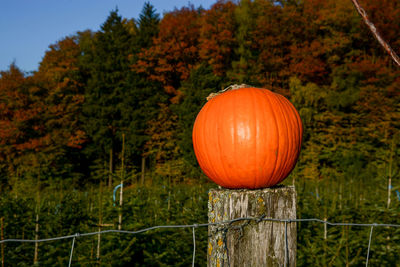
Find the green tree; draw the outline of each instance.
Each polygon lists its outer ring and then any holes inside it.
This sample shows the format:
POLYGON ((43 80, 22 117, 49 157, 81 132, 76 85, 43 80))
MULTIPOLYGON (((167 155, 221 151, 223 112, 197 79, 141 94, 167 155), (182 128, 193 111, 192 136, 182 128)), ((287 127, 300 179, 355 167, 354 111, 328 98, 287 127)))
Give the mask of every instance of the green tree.
POLYGON ((249 0, 241 0, 238 6, 235 10, 235 19, 238 26, 235 33, 235 37, 237 44, 235 51, 235 56, 232 62, 232 68, 231 72, 228 72, 228 77, 235 82, 242 83, 255 84, 250 77, 254 70, 252 69, 255 57, 254 52, 251 48, 251 34, 255 26, 255 10, 253 7, 254 3, 249 0))
POLYGON ((186 167, 187 175, 194 176, 199 176, 199 168, 194 154, 192 140, 192 132, 194 123, 197 115, 202 107, 206 102, 206 98, 209 94, 218 90, 217 88, 222 88, 223 78, 215 75, 213 67, 202 64, 192 71, 188 81, 184 82, 181 90, 183 94, 182 101, 173 107, 178 115, 178 144, 186 167))
POLYGON ((137 44, 138 42, 139 47, 143 48, 147 48, 151 46, 153 42, 153 38, 155 38, 159 31, 159 26, 160 20, 159 15, 156 11, 153 5, 148 2, 146 2, 143 7, 137 23, 138 31, 136 38, 137 44))
MULTIPOLYGON (((90 139, 85 148, 90 157, 94 158, 99 157, 103 162, 108 159, 110 163, 110 172, 113 171, 115 156, 118 150, 122 133, 127 132, 128 127, 128 123, 123 120, 123 114, 131 112, 131 110, 126 110, 126 105, 120 104, 128 101, 127 96, 132 88, 130 81, 130 77, 131 73, 130 68, 131 63, 129 57, 132 53, 131 45, 132 43, 132 36, 124 25, 122 19, 117 10, 111 12, 105 23, 101 26, 101 30, 95 34, 90 45, 82 58, 82 64, 86 69, 88 79, 85 94, 85 102, 83 106, 83 114, 82 119, 85 131, 90 139)), ((132 108, 134 108, 135 103, 132 103, 132 108)))
POLYGON ((146 2, 143 7, 142 11, 137 22, 137 32, 134 38, 137 51, 133 54, 131 82, 134 84, 134 90, 129 91, 131 95, 129 98, 132 102, 124 101, 127 106, 136 103, 133 112, 129 114, 125 113, 124 120, 129 121, 129 128, 131 132, 135 133, 133 138, 127 139, 128 145, 136 150, 134 154, 137 164, 140 156, 144 162, 146 157, 151 156, 146 148, 146 144, 152 137, 150 133, 151 124, 159 115, 162 106, 168 99, 164 91, 159 89, 163 87, 159 82, 151 80, 145 75, 137 71, 138 57, 139 54, 152 46, 154 37, 155 39, 159 31, 159 26, 160 20, 159 15, 150 3, 146 2))

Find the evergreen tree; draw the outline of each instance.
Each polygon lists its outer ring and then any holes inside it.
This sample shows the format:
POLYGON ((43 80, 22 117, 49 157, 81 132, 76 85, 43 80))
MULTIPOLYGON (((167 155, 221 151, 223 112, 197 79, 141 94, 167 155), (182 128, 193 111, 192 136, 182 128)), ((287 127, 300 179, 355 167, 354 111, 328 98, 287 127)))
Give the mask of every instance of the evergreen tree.
POLYGON ((121 106, 132 87, 130 83, 130 62, 129 57, 132 52, 131 47, 132 36, 124 25, 122 19, 117 10, 111 12, 105 23, 101 26, 101 30, 95 34, 88 51, 84 51, 83 61, 83 65, 87 68, 88 78, 85 94, 85 102, 83 106, 83 121, 86 133, 90 139, 89 143, 86 147, 86 151, 90 156, 104 160, 109 159, 111 172, 113 168, 113 159, 119 144, 118 139, 121 139, 122 133, 127 131, 127 124, 123 119, 123 114, 131 112, 131 110, 126 110, 126 105, 121 106))
POLYGON ((237 42, 237 46, 235 50, 235 57, 232 62, 232 71, 227 73, 229 78, 233 81, 240 83, 245 83, 255 85, 251 78, 251 74, 255 71, 251 68, 255 65, 254 64, 255 57, 254 52, 251 48, 251 33, 254 29, 255 25, 255 9, 251 7, 254 5, 251 0, 242 0, 239 4, 235 11, 235 16, 236 22, 238 26, 235 33, 235 38, 237 42))
POLYGON ((222 89, 221 85, 224 79, 215 75, 214 75, 212 67, 204 64, 192 71, 188 81, 185 82, 182 87, 183 95, 183 101, 178 105, 174 106, 174 109, 178 115, 179 120, 178 127, 178 144, 180 148, 181 154, 184 160, 187 171, 187 175, 194 176, 199 174, 199 170, 193 149, 192 138, 192 133, 194 122, 199 111, 206 102, 206 97, 212 92, 218 91, 218 87, 222 89))
POLYGON ((95 160, 103 167, 106 160, 109 164, 108 171, 113 171, 117 155, 120 155, 122 140, 122 135, 125 135, 125 161, 131 166, 138 165, 144 152, 143 147, 149 137, 146 133, 147 122, 157 117, 160 103, 166 100, 163 92, 157 82, 147 80, 145 76, 134 71, 134 67, 137 61, 136 56, 141 48, 137 44, 146 45, 143 40, 150 41, 158 24, 158 15, 154 13, 151 5, 145 5, 138 31, 130 31, 131 25, 120 17, 115 10, 109 16, 99 32, 95 34, 91 43, 87 43, 87 38, 83 39, 87 50, 82 59, 82 64, 86 65, 88 78, 87 87, 85 94, 85 103, 83 109, 83 118, 85 129, 90 141, 86 147, 86 151, 91 159, 95 160))
MULTIPOLYGON (((137 103, 133 112, 129 114, 125 114, 125 120, 130 122, 129 129, 135 133, 135 137, 126 141, 132 142, 132 146, 135 150, 135 158, 146 157, 151 155, 146 148, 147 144, 151 138, 154 138, 151 133, 152 123, 159 115, 161 107, 167 101, 167 97, 163 90, 159 89, 163 86, 158 82, 150 80, 145 74, 136 71, 137 60, 137 55, 148 48, 153 44, 153 40, 158 34, 160 20, 159 15, 154 8, 148 1, 144 5, 137 24, 137 31, 134 42, 136 45, 136 52, 133 56, 132 65, 132 80, 131 82, 135 84, 133 91, 132 89, 130 99, 134 99, 133 103, 137 103)), ((132 105, 132 103, 125 102, 128 105, 132 105)))
POLYGON ((152 44, 152 39, 157 36, 159 30, 159 26, 160 20, 159 15, 154 8, 148 1, 144 5, 140 15, 139 14, 139 19, 137 24, 138 32, 136 38, 139 47, 144 48, 149 48, 152 44))

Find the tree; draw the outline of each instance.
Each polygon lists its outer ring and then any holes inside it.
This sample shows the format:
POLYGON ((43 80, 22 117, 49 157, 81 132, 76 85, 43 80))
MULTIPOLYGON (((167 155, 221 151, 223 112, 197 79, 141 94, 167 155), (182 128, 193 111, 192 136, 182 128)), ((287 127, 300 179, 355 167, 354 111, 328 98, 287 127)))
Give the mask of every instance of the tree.
MULTIPOLYGON (((83 94, 83 80, 79 65, 79 57, 81 53, 81 49, 78 42, 77 36, 73 36, 64 38, 55 44, 49 46, 49 48, 40 64, 39 71, 34 74, 35 81, 40 87, 45 88, 46 92, 41 100, 41 104, 47 108, 41 115, 46 133, 49 138, 48 150, 45 152, 50 155, 58 155, 57 164, 59 170, 64 170, 64 174, 72 177, 73 166, 79 167, 79 159, 80 149, 87 138, 79 121, 79 117, 84 99, 83 94)), ((74 169, 75 172, 80 170, 74 169)))
POLYGON ((180 149, 177 143, 177 138, 174 137, 178 134, 177 129, 177 117, 166 104, 160 104, 160 111, 157 117, 148 122, 148 127, 146 131, 150 138, 148 140, 145 145, 145 156, 151 156, 154 158, 156 166, 156 174, 166 177, 182 177, 182 161, 180 158, 180 149))
POLYGON ((104 162, 108 161, 109 187, 112 182, 111 176, 121 148, 122 140, 122 135, 125 135, 125 160, 128 164, 128 168, 140 164, 140 159, 144 152, 144 145, 149 138, 146 132, 147 122, 155 118, 159 109, 159 103, 165 102, 164 91, 157 89, 162 86, 157 82, 146 79, 131 66, 137 66, 137 55, 141 49, 150 44, 158 24, 158 17, 151 5, 146 4, 142 13, 138 28, 132 31, 130 21, 123 20, 116 11, 112 11, 100 31, 95 34, 91 40, 87 36, 82 39, 85 43, 85 48, 81 63, 84 67, 87 77, 87 85, 85 93, 85 102, 83 108, 83 122, 85 126, 85 130, 90 140, 85 149, 90 159, 98 161, 100 169, 104 168, 104 162))
MULTIPOLYGON (((84 55, 81 63, 86 69, 88 79, 85 91, 85 102, 83 106, 83 115, 82 119, 85 131, 90 139, 89 142, 85 148, 90 157, 100 157, 104 162, 108 157, 110 164, 109 172, 113 171, 115 155, 123 133, 128 131, 128 122, 123 120, 123 114, 131 112, 131 110, 122 109, 121 103, 132 100, 126 98, 132 88, 130 81, 130 56, 133 52, 131 48, 132 41, 132 37, 128 30, 124 25, 122 19, 117 10, 111 12, 104 24, 101 26, 101 30, 95 34, 90 45, 87 45, 88 50, 84 51, 84 55)), ((132 109, 136 103, 132 103, 132 109)), ((109 180, 109 186, 111 186, 111 180, 109 180)))
POLYGON ((146 2, 143 7, 141 12, 139 16, 139 19, 137 23, 138 31, 136 38, 137 44, 138 42, 139 47, 143 48, 147 48, 151 46, 153 42, 153 38, 155 38, 159 31, 159 26, 160 20, 159 15, 154 8, 149 2, 146 2))
POLYGON ((183 94, 182 101, 178 104, 173 106, 172 108, 178 116, 177 135, 177 144, 179 145, 181 156, 184 160, 186 173, 192 177, 199 174, 199 168, 194 154, 192 140, 192 132, 194 123, 197 115, 202 107, 206 102, 206 98, 209 94, 218 90, 217 88, 222 88, 223 78, 215 75, 214 74, 215 69, 205 64, 203 64, 192 70, 191 74, 188 80, 184 82, 181 89, 183 94))
POLYGON ((81 72, 79 66, 79 58, 81 50, 76 37, 68 37, 50 46, 43 59, 40 64, 39 70, 35 75, 38 81, 46 88, 48 92, 44 101, 49 107, 48 121, 47 124, 50 129, 56 131, 52 135, 65 139, 53 141, 72 147, 81 148, 85 138, 84 134, 78 121, 79 115, 83 101, 83 82, 81 72))
POLYGON ((25 133, 21 133, 16 120, 28 120, 33 114, 28 112, 24 117, 20 116, 23 114, 22 108, 28 106, 28 100, 23 91, 24 85, 26 81, 24 74, 15 64, 11 64, 9 70, 0 72, 0 111, 1 109, 0 118, 0 161, 4 163, 1 166, 4 172, 15 174, 15 170, 13 158, 16 157, 18 152, 16 146, 20 138, 25 133))
POLYGON ((177 102, 180 94, 178 90, 182 82, 189 77, 190 71, 198 62, 198 50, 199 28, 198 21, 199 13, 191 6, 165 14, 160 24, 160 30, 158 36, 153 39, 153 45, 149 48, 142 51, 139 55, 139 60, 133 67, 134 70, 147 76, 149 80, 159 82, 163 85, 165 92, 169 94, 173 102, 177 102))
POLYGON ((295 4, 291 3, 286 3, 282 5, 277 4, 270 1, 257 1, 253 3, 254 15, 254 26, 252 31, 249 35, 252 41, 250 47, 254 54, 252 63, 254 66, 251 74, 254 80, 265 87, 286 95, 288 95, 289 79, 293 74, 289 70, 289 61, 288 56, 290 53, 290 47, 299 41, 299 39, 303 36, 304 32, 301 15, 295 4))
POLYGON ((237 45, 234 36, 236 25, 234 12, 236 7, 232 2, 218 1, 210 9, 203 12, 201 20, 201 27, 199 45, 199 52, 201 59, 205 61, 212 66, 214 73, 219 76, 225 76, 227 71, 231 69, 231 61, 233 60, 234 50, 237 45))
POLYGON ((5 112, 1 114, 2 128, 2 139, 3 155, 6 159, 11 176, 31 173, 51 175, 53 179, 71 177, 74 161, 85 138, 84 134, 78 122, 79 111, 83 100, 81 79, 78 64, 78 57, 81 51, 74 37, 68 37, 49 47, 40 65, 39 71, 27 77, 14 65, 10 65, 10 71, 2 73, 2 104, 5 112))
POLYGON ((238 25, 235 34, 235 39, 237 43, 237 46, 235 50, 235 56, 232 61, 232 70, 228 73, 228 77, 232 80, 238 83, 245 83, 254 85, 254 81, 250 77, 254 71, 253 69, 255 57, 254 51, 251 48, 252 39, 251 38, 251 34, 255 26, 255 10, 253 7, 254 3, 249 0, 241 0, 238 6, 235 10, 235 20, 238 25))
POLYGON ((42 114, 46 113, 46 107, 43 103, 43 99, 46 95, 47 91, 45 88, 40 86, 33 76, 25 77, 23 73, 13 64, 11 64, 9 71, 1 72, 0 87, 2 112, 0 116, 0 132, 1 136, 0 147, 1 147, 0 156, 6 163, 9 177, 18 179, 28 177, 35 178, 40 177, 40 173, 45 171, 49 174, 59 174, 53 164, 58 158, 58 154, 54 153, 46 155, 46 152, 50 152, 54 148, 52 145, 50 135, 45 126, 46 120, 42 114))

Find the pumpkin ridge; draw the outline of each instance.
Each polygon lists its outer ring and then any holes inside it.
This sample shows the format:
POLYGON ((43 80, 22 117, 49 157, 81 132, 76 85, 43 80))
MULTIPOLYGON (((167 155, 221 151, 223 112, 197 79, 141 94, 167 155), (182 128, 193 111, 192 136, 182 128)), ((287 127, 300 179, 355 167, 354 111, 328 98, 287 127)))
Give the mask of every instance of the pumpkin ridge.
POLYGON ((289 105, 293 112, 295 118, 296 124, 296 134, 298 142, 298 144, 296 148, 296 154, 293 160, 294 160, 294 162, 291 172, 295 167, 300 154, 302 142, 303 132, 303 125, 300 116, 297 111, 293 104, 286 99, 285 100, 289 102, 290 105, 289 105))
MULTIPOLYGON (((293 120, 293 126, 294 124, 293 130, 297 130, 296 131, 292 131, 293 136, 297 138, 298 140, 302 135, 302 123, 300 118, 297 113, 297 111, 291 102, 285 98, 281 96, 280 97, 281 101, 287 106, 285 107, 291 108, 289 109, 293 112, 289 113, 287 113, 295 119, 291 120, 292 122, 293 120)), ((301 142, 300 145, 301 147, 301 142)))
MULTIPOLYGON (((234 162, 236 163, 240 161, 238 159, 237 146, 238 148, 237 143, 238 139, 236 134, 237 132, 237 111, 235 107, 237 107, 237 98, 233 98, 232 103, 233 101, 233 110, 232 108, 233 115, 232 120, 233 118, 233 124, 232 124, 234 128, 233 133, 233 146, 234 162)), ((236 181, 236 178, 235 179, 236 181)))
MULTIPOLYGON (((271 114, 274 120, 276 126, 277 136, 276 140, 277 142, 277 150, 278 152, 280 147, 279 142, 279 138, 280 140, 279 133, 279 127, 277 121, 276 115, 274 111, 274 106, 272 105, 270 97, 271 97, 272 92, 265 91, 264 93, 266 94, 266 98, 269 104, 271 110, 271 114)), ((273 170, 271 174, 271 178, 273 178, 274 177, 277 166, 279 155, 279 153, 277 153, 274 164, 273 165, 273 170)), ((268 185, 268 187, 271 182, 269 180, 268 185)), ((275 141, 274 139, 273 141, 275 141)))
POLYGON ((219 159, 221 163, 219 164, 222 168, 224 175, 221 175, 224 177, 219 176, 219 179, 224 181, 225 184, 229 184, 229 175, 225 167, 224 161, 224 157, 223 153, 224 153, 223 149, 221 147, 221 139, 222 135, 218 134, 219 128, 218 124, 219 125, 221 125, 221 121, 223 123, 225 122, 220 119, 225 117, 221 115, 225 110, 223 109, 223 105, 219 104, 218 106, 217 104, 217 113, 216 111, 217 116, 216 120, 217 122, 216 127, 212 130, 216 131, 215 135, 217 136, 217 147, 214 149, 218 149, 217 154, 219 155, 219 159))
POLYGON ((289 115, 292 115, 294 119, 292 119, 294 126, 292 131, 292 135, 295 137, 292 140, 296 139, 299 145, 293 147, 294 153, 290 153, 293 157, 291 160, 292 164, 289 170, 288 169, 288 174, 295 168, 297 161, 298 157, 299 157, 301 149, 301 143, 303 131, 302 123, 298 113, 297 112, 294 106, 290 101, 285 98, 281 97, 281 101, 286 102, 286 104, 290 109, 293 112, 289 115))
MULTIPOLYGON (((284 137, 282 134, 284 126, 282 123, 282 114, 281 114, 279 105, 275 95, 272 91, 269 99, 272 104, 270 104, 274 107, 273 112, 275 120, 276 118, 277 132, 278 132, 277 136, 278 148, 277 159, 275 165, 275 171, 272 177, 274 179, 271 181, 273 184, 277 184, 281 175, 282 175, 283 165, 284 159, 284 155, 281 150, 282 149, 281 142, 285 142, 284 137)), ((285 149, 285 146, 283 146, 283 149, 285 149)))
MULTIPOLYGON (((208 170, 211 173, 213 173, 212 177, 213 175, 214 177, 218 174, 217 173, 215 170, 214 164, 213 164, 207 151, 207 145, 204 141, 202 137, 201 139, 201 143, 202 145, 200 150, 203 151, 205 151, 204 156, 207 162, 208 170)), ((211 101, 210 103, 206 103, 206 107, 201 117, 202 120, 200 125, 202 126, 201 130, 203 131, 202 136, 207 136, 206 131, 207 130, 205 126, 206 125, 205 121, 206 121, 209 110, 213 103, 211 101)))
MULTIPOLYGON (((268 157, 265 146, 265 143, 263 143, 263 145, 260 150, 264 150, 262 154, 264 155, 262 165, 262 169, 263 173, 262 174, 262 178, 265 179, 268 171, 268 165, 267 163, 268 157)), ((266 108, 262 108, 260 112, 260 113, 262 117, 261 122, 264 123, 267 121, 268 114, 267 116, 266 112, 266 108)), ((264 129, 262 134, 265 134, 261 136, 259 137, 264 139, 262 140, 269 140, 270 138, 270 131, 264 129)), ((266 101, 264 100, 265 94, 264 96, 264 91, 260 91, 261 95, 260 99, 261 99, 264 101, 260 101, 261 107, 266 101)), ((262 186, 265 186, 265 182, 262 182, 262 186)), ((270 173, 270 174, 272 178, 272 173, 270 173)))
POLYGON ((257 114, 255 106, 256 106, 256 101, 257 99, 255 91, 252 88, 248 91, 250 91, 251 106, 252 114, 252 118, 254 119, 253 128, 254 138, 253 136, 254 142, 254 154, 256 169, 255 167, 254 180, 253 187, 251 188, 256 188, 258 185, 258 179, 259 181, 257 158, 258 160, 257 153, 257 137, 258 139, 257 130, 257 114))
POLYGON ((193 129, 193 133, 192 137, 193 143, 194 152, 199 155, 198 160, 199 165, 200 165, 201 167, 204 156, 203 157, 204 153, 202 151, 202 149, 199 149, 201 141, 199 137, 200 135, 197 130, 200 126, 200 121, 202 118, 202 112, 199 112, 199 113, 196 118, 193 129))
MULTIPOLYGON (((289 103, 292 105, 289 105, 294 114, 295 114, 296 122, 297 135, 299 140, 302 140, 303 132, 303 125, 300 117, 296 109, 293 104, 289 103)), ((301 148, 302 142, 299 142, 297 149, 297 154, 298 152, 297 159, 301 150, 301 148)))
POLYGON ((275 96, 277 100, 280 111, 283 118, 283 121, 285 125, 286 133, 285 138, 287 142, 287 147, 285 156, 283 162, 283 167, 281 168, 281 172, 279 176, 278 177, 278 183, 282 181, 282 177, 285 177, 288 168, 287 164, 291 162, 288 161, 288 157, 292 147, 291 142, 292 138, 289 138, 289 133, 290 133, 288 121, 287 116, 288 115, 285 109, 287 105, 287 103, 283 104, 279 96, 275 94, 275 96))
MULTIPOLYGON (((239 119, 238 112, 238 103, 241 103, 246 102, 242 99, 243 97, 241 91, 234 89, 235 91, 232 90, 229 92, 232 96, 232 107, 233 117, 234 135, 234 143, 233 141, 234 147, 234 159, 235 165, 243 161, 240 157, 241 146, 239 144, 238 146, 239 139, 237 134, 238 130, 238 117, 239 119), (239 149, 239 153, 237 152, 239 149)), ((236 184, 235 188, 248 187, 247 181, 243 181, 242 174, 242 170, 240 169, 236 171, 236 175, 234 175, 230 178, 235 181, 233 182, 236 184)))

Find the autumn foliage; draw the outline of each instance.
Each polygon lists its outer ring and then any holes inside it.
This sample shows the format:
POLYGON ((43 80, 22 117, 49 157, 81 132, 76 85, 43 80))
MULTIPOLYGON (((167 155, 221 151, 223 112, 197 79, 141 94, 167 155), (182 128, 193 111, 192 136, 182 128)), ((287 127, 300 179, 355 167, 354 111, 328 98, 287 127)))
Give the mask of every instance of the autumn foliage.
MULTIPOLYGON (((61 179, 92 179, 104 169, 114 171, 121 161, 121 151, 125 149, 127 168, 133 171, 139 169, 142 157, 148 158, 146 167, 163 169, 179 177, 199 177, 198 167, 194 158, 190 135, 196 115, 210 92, 216 92, 233 83, 243 83, 268 89, 286 96, 296 106, 304 123, 304 142, 299 164, 294 173, 313 179, 343 176, 354 168, 367 169, 370 176, 385 171, 389 150, 398 154, 400 105, 400 70, 380 46, 348 0, 258 1, 220 1, 206 9, 189 6, 166 13, 161 18, 150 4, 146 4, 139 19, 124 19, 114 10, 98 32, 79 32, 50 45, 37 71, 26 74, 14 64, 0 73, 0 174, 5 182, 11 176, 23 176, 35 169, 48 172, 61 179), (122 147, 123 134, 127 140, 122 147), (355 157, 358 163, 351 162, 355 157)), ((398 1, 384 1, 362 0, 361 2, 371 19, 396 52, 400 52, 400 5, 398 1)))

